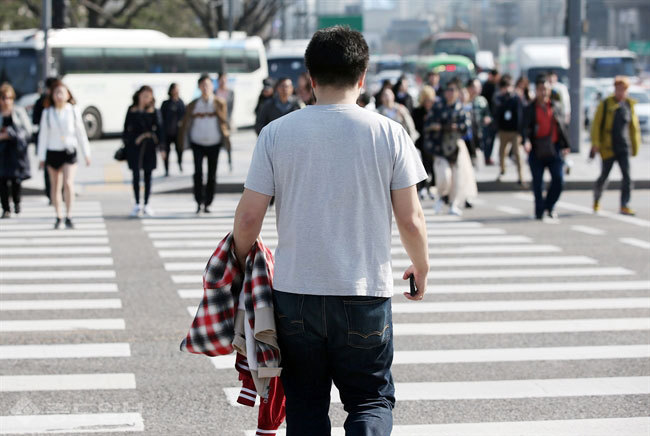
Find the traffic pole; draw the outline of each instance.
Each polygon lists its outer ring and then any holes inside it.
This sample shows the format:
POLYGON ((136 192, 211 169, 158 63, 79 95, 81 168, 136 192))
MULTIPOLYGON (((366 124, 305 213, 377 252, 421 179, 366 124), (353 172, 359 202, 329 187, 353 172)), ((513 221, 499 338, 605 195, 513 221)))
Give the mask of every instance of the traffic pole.
POLYGON ((51 57, 50 54, 50 47, 48 41, 48 32, 51 27, 52 15, 51 4, 51 0, 43 0, 42 7, 42 25, 44 42, 43 51, 43 58, 42 79, 44 84, 46 79, 50 76, 50 68, 49 61, 51 57))
POLYGON ((582 119, 582 83, 581 85, 583 71, 582 46, 583 20, 583 0, 568 0, 568 22, 570 58, 570 67, 569 74, 570 90, 569 88, 571 110, 570 133, 571 152, 579 152, 580 148, 582 119))

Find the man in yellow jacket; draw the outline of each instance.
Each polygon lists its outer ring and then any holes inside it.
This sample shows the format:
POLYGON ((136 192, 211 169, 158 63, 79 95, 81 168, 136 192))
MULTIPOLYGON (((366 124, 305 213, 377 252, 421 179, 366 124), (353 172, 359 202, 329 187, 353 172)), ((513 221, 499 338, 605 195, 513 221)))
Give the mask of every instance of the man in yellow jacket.
POLYGON ((622 174, 620 213, 626 215, 634 215, 634 211, 628 207, 632 186, 630 175, 629 155, 636 156, 641 142, 639 121, 634 109, 636 101, 628 97, 629 78, 622 76, 617 76, 614 81, 615 93, 602 101, 597 109, 592 126, 591 133, 592 146, 591 155, 599 151, 602 159, 602 171, 596 182, 594 190, 594 212, 598 212, 600 208, 599 201, 606 186, 608 177, 614 163, 617 161, 622 174))

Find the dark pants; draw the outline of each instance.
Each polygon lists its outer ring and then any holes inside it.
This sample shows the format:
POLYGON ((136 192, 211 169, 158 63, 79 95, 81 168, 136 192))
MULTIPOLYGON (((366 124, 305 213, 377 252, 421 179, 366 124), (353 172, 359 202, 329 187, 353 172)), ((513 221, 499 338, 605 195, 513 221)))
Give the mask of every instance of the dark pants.
POLYGON ((620 203, 621 207, 627 207, 630 200, 633 185, 630 176, 630 168, 629 155, 626 153, 621 153, 609 159, 602 161, 602 170, 600 175, 596 182, 594 190, 594 201, 599 201, 608 183, 608 177, 614 163, 618 162, 622 174, 620 203))
POLYGON ((421 149, 422 162, 428 176, 426 180, 419 182, 417 187, 418 191, 423 188, 427 188, 427 189, 431 186, 435 185, 435 181, 433 165, 433 155, 422 150, 421 149))
POLYGON ((10 205, 9 198, 10 192, 15 206, 19 206, 21 198, 21 181, 16 178, 12 178, 0 177, 0 196, 2 208, 3 211, 10 211, 10 205), (11 184, 11 188, 9 188, 9 184, 11 184))
POLYGON ((43 172, 44 174, 45 193, 47 197, 50 201, 51 203, 51 184, 49 176, 49 170, 48 172, 46 168, 43 172))
POLYGON ((168 175, 169 173, 169 164, 171 148, 172 142, 176 151, 179 168, 182 172, 182 162, 183 148, 179 144, 178 140, 177 135, 171 135, 166 137, 166 140, 163 146, 164 150, 166 154, 164 161, 165 174, 168 175))
MULTIPOLYGON (((152 174, 152 170, 144 170, 144 204, 147 205, 148 203, 151 191, 152 174)), ((140 203, 140 170, 132 170, 133 177, 132 181, 135 199, 135 203, 138 204, 140 203)))
POLYGON ((485 131, 484 153, 484 157, 486 161, 490 159, 493 151, 494 142, 496 137, 497 132, 495 122, 486 127, 485 131))
POLYGON ((534 150, 529 153, 529 163, 532 176, 532 187, 535 198, 535 215, 538 219, 543 217, 544 211, 552 212, 556 203, 558 200, 562 191, 564 181, 563 178, 563 168, 564 162, 558 150, 554 158, 546 160, 540 160, 535 154, 534 150), (548 168, 551 175, 551 182, 545 198, 543 197, 544 183, 543 177, 545 168, 548 168))
POLYGON ((331 425, 328 414, 332 381, 338 389, 344 408, 348 415, 344 425, 347 436, 389 436, 393 426, 392 410, 395 404, 393 381, 390 368, 393 360, 393 334, 390 298, 322 296, 295 294, 274 291, 273 296, 283 368, 281 377, 286 397, 287 436, 330 436, 331 425))
POLYGON ((211 146, 204 146, 192 143, 191 146, 193 151, 195 171, 194 174, 194 196, 198 205, 204 204, 208 206, 212 203, 214 196, 216 185, 216 177, 219 152, 222 144, 211 146), (203 159, 207 157, 208 162, 207 173, 207 184, 203 186, 203 159))

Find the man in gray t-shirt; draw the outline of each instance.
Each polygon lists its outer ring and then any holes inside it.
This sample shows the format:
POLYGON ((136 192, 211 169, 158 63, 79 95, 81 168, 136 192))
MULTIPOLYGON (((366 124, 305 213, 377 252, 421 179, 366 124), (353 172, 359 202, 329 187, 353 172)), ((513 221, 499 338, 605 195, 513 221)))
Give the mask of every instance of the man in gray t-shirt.
POLYGON ((394 213, 402 242, 413 264, 399 278, 405 280, 413 273, 418 292, 414 295, 404 293, 407 299, 421 300, 425 292, 429 266, 424 216, 416 193, 416 184, 427 177, 416 150, 406 131, 396 122, 358 107, 356 101, 364 84, 369 50, 360 33, 337 26, 315 32, 305 54, 305 62, 310 74, 317 103, 271 122, 260 133, 235 219, 234 237, 237 256, 241 264, 258 235, 270 199, 275 195, 278 244, 275 255, 274 304, 283 371, 281 375, 287 401, 287 436, 329 434, 328 408, 332 380, 337 387, 348 416, 345 426, 347 434, 389 434, 392 427, 392 409, 395 403, 393 382, 390 369, 393 354, 391 300, 394 278, 391 266, 391 226, 394 213))

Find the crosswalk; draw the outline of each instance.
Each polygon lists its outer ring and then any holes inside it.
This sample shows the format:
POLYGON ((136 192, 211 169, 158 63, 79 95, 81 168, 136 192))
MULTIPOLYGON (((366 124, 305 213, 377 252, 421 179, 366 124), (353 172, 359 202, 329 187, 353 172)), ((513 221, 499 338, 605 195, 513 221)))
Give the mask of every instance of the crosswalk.
POLYGON ((108 233, 99 201, 80 201, 75 204, 75 230, 53 230, 53 210, 34 200, 23 201, 23 213, 0 223, 0 369, 0 389, 5 405, 9 404, 0 417, 0 434, 71 433, 100 432, 144 432, 144 421, 141 414, 126 410, 122 413, 79 413, 79 401, 88 407, 94 404, 97 411, 115 404, 115 398, 133 402, 137 379, 133 373, 96 371, 103 358, 124 359, 132 356, 129 342, 105 342, 100 335, 106 332, 114 332, 117 339, 127 326, 121 315, 123 307, 116 278, 108 233), (76 401, 52 403, 57 407, 44 401, 44 395, 69 391, 76 401), (63 359, 72 359, 76 363, 68 366, 79 371, 65 373, 56 370, 69 365, 57 365, 63 359), (82 391, 89 392, 88 396, 80 397, 82 391))
MULTIPOLYGON (((604 265, 589 253, 565 254, 563 248, 525 235, 510 234, 504 229, 468 219, 436 215, 426 209, 431 264, 430 285, 424 302, 408 302, 399 295, 407 289, 409 283, 402 280, 402 272, 410 263, 394 226, 392 242, 395 294, 393 301, 395 347, 394 372, 397 402, 393 435, 591 435, 649 435, 650 428, 647 408, 634 409, 626 416, 623 405, 635 400, 647 405, 650 383, 647 370, 650 348, 647 339, 650 328, 650 281, 632 269, 612 263, 604 265), (504 416, 517 416, 511 420, 481 419, 481 414, 447 421, 432 411, 470 404, 472 410, 488 410, 501 404, 504 416), (603 404, 598 415, 581 410, 580 401, 603 404), (636 370, 638 362, 645 362, 646 372, 636 370), (408 413, 414 409, 433 413, 408 413), (534 369, 545 368, 540 375, 534 369)), ((186 200, 153 202, 159 216, 141 221, 176 289, 179 304, 188 310, 188 327, 202 294, 201 275, 207 261, 219 241, 231 230, 237 198, 221 198, 213 206, 213 215, 193 215, 193 204, 186 200)), ((239 393, 233 355, 210 358, 216 371, 232 373, 232 385, 222 386, 222 393, 230 407, 241 407, 235 402, 239 393)), ((261 231, 263 242, 273 250, 277 245, 274 210, 268 212, 261 231)), ((239 434, 254 435, 251 422, 239 434)), ((334 386, 332 393, 332 404, 341 402, 334 386)), ((342 427, 334 427, 331 434, 344 435, 342 427)), ((499 210, 509 215, 515 210, 499 206, 499 210)))

